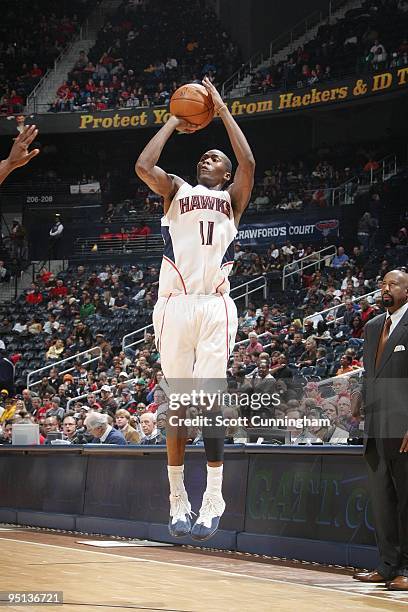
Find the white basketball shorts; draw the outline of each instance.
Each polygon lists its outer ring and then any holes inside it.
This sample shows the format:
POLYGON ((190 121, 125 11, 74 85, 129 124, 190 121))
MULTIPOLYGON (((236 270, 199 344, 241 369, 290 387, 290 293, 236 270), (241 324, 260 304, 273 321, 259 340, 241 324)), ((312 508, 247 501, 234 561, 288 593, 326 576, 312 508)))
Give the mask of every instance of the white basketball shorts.
POLYGON ((229 295, 179 295, 159 298, 154 308, 153 319, 156 345, 160 353, 163 374, 168 379, 225 379, 227 366, 229 357, 234 347, 238 323, 236 304, 229 295))

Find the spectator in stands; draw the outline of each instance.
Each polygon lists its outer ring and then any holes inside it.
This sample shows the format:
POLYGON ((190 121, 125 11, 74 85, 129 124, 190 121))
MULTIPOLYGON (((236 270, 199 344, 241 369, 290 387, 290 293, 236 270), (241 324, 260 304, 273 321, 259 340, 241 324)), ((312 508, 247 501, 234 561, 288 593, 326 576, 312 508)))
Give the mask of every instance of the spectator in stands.
POLYGON ((337 254, 334 257, 331 264, 332 267, 337 269, 342 268, 346 266, 349 260, 349 257, 345 253, 344 247, 340 246, 339 246, 337 250, 337 254))
POLYGON ((75 418, 70 415, 66 415, 62 422, 62 430, 64 439, 72 443, 73 443, 76 437, 77 423, 75 418))
POLYGON ((103 411, 107 411, 115 415, 117 408, 117 403, 112 393, 109 385, 103 385, 101 388, 101 394, 99 399, 99 403, 101 406, 103 411))
POLYGON ((144 378, 140 377, 136 382, 135 387, 135 391, 133 394, 134 399, 137 404, 143 403, 144 407, 146 406, 147 402, 147 398, 146 381, 144 378))
POLYGON ((52 397, 50 410, 49 408, 46 413, 46 418, 55 416, 57 419, 60 424, 63 420, 65 412, 64 408, 60 405, 61 403, 60 399, 57 395, 52 397))
POLYGON ((384 68, 387 60, 387 53, 384 47, 379 40, 375 40, 373 45, 370 50, 370 53, 372 57, 371 63, 374 70, 380 70, 384 68))
POLYGON ((43 301, 43 297, 41 292, 39 286, 34 283, 31 285, 31 289, 27 292, 26 297, 25 299, 27 304, 33 305, 37 305, 42 303, 43 301))
MULTIPOLYGON (((14 219, 10 232, 10 236, 12 252, 12 256, 18 259, 23 257, 25 249, 25 243, 26 233, 25 229, 21 223, 18 219, 14 219)), ((39 151, 36 148, 35 151, 39 151)))
POLYGON ((61 221, 59 213, 55 215, 55 220, 49 232, 50 240, 50 259, 57 259, 61 254, 61 246, 63 237, 64 227, 61 221))
POLYGON ((296 332, 293 337, 293 341, 289 347, 288 352, 289 359, 294 362, 298 361, 304 352, 303 335, 301 332, 296 332))
POLYGON ((46 359, 51 360, 57 361, 61 359, 65 348, 64 343, 62 339, 56 339, 52 345, 51 345, 46 354, 46 359))
POLYGON ((372 242, 372 238, 376 233, 378 229, 378 220, 372 217, 370 212, 365 212, 361 218, 358 223, 358 233, 357 233, 359 241, 362 247, 366 251, 369 247, 372 242))
POLYGON ((140 444, 141 437, 136 429, 135 429, 130 425, 130 421, 131 415, 127 410, 123 409, 118 409, 115 414, 115 423, 117 427, 121 432, 124 436, 127 444, 140 444))
POLYGON ((356 368, 351 364, 353 360, 351 355, 343 354, 340 359, 340 367, 337 371, 335 375, 337 376, 351 372, 351 371, 356 368))
POLYGON ((288 360, 287 356, 283 353, 278 355, 278 360, 277 364, 270 368, 270 373, 276 380, 283 379, 289 379, 293 378, 293 374, 292 370, 288 366, 288 360))
POLYGON ((360 313, 361 320, 363 324, 364 325, 377 314, 375 310, 370 304, 367 298, 365 298, 360 301, 361 312, 360 313))
POLYGON ((65 298, 67 295, 68 291, 67 287, 65 287, 62 280, 61 279, 57 279, 55 286, 50 289, 49 295, 52 297, 61 298, 65 298))
POLYGON ((133 414, 136 408, 136 403, 129 388, 125 387, 121 390, 121 395, 118 400, 118 404, 119 408, 129 412, 133 414))
POLYGON ((305 350, 300 357, 298 364, 299 367, 314 366, 316 365, 317 354, 316 356, 317 346, 316 341, 311 337, 307 337, 305 344, 305 350))
POLYGON ((44 425, 44 432, 46 436, 50 433, 59 432, 60 430, 59 426, 59 422, 56 416, 50 416, 45 418, 44 425))
POLYGON ((355 305, 351 299, 346 299, 344 303, 345 305, 345 310, 342 309, 341 314, 342 317, 343 315, 343 324, 346 325, 351 325, 356 313, 355 305))
POLYGON ((87 405, 91 410, 96 411, 100 411, 102 410, 102 406, 96 399, 96 397, 94 393, 89 393, 87 396, 87 405))
POLYGON ((90 412, 85 419, 84 424, 86 427, 88 432, 94 436, 91 442, 96 443, 122 445, 126 445, 126 441, 122 432, 113 428, 109 423, 107 414, 94 412, 90 412))
POLYGON ((12 429, 13 421, 11 420, 6 420, 2 425, 1 433, 0 438, 0 445, 7 445, 12 444, 12 429))
POLYGON ((140 418, 140 423, 142 431, 144 436, 139 444, 148 445, 165 444, 165 440, 162 435, 157 428, 157 424, 156 415, 150 412, 143 413, 140 418))
POLYGON ((351 322, 351 337, 354 338, 361 338, 363 337, 364 329, 364 324, 359 314, 356 314, 353 318, 351 322))
POLYGON ((250 355, 256 353, 260 353, 264 351, 263 346, 258 340, 258 335, 255 331, 251 331, 248 336, 249 340, 249 343, 246 349, 246 353, 250 355))

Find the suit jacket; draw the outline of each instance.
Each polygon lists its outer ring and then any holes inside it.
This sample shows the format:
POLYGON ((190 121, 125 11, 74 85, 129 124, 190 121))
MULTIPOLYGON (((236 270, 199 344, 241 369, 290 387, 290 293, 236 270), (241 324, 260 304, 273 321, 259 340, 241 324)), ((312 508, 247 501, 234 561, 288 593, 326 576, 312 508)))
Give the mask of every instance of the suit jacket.
POLYGON ((382 314, 367 322, 364 331, 364 365, 363 400, 365 411, 365 437, 385 440, 389 447, 397 448, 408 428, 408 309, 389 337, 385 346, 377 370, 375 366, 376 354, 386 315, 382 314))
POLYGON ((122 432, 128 444, 139 444, 141 439, 141 437, 137 430, 132 427, 133 426, 127 425, 126 427, 122 432))
MULTIPOLYGON (((121 445, 126 445, 127 443, 124 436, 123 436, 122 432, 119 431, 113 428, 109 433, 106 439, 103 443, 104 444, 121 445)), ((100 439, 95 437, 92 441, 92 443, 101 443, 100 439)))

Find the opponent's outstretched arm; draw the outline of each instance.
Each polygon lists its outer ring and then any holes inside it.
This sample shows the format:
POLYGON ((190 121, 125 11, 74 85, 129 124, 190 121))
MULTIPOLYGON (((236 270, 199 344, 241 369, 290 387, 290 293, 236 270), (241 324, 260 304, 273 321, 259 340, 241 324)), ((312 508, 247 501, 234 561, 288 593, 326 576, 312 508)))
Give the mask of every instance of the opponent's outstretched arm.
POLYGON ((144 182, 156 193, 164 197, 164 213, 174 195, 184 181, 179 177, 175 175, 170 175, 157 165, 158 160, 167 141, 176 129, 181 129, 186 132, 191 132, 195 130, 195 126, 192 126, 176 116, 171 116, 164 126, 159 130, 146 146, 137 160, 135 166, 135 171, 138 177, 144 182))
POLYGON ((235 155, 238 163, 238 167, 234 176, 234 181, 228 190, 231 196, 232 205, 234 212, 235 220, 238 222, 249 202, 254 182, 255 164, 255 160, 248 142, 245 136, 222 99, 221 95, 206 76, 202 81, 213 100, 215 109, 223 122, 227 132, 235 155))
POLYGON ((0 185, 12 171, 17 168, 25 165, 40 152, 39 149, 35 149, 28 153, 28 147, 34 140, 38 134, 38 130, 35 125, 30 126, 25 126, 23 130, 15 139, 9 155, 7 159, 0 161, 0 185))

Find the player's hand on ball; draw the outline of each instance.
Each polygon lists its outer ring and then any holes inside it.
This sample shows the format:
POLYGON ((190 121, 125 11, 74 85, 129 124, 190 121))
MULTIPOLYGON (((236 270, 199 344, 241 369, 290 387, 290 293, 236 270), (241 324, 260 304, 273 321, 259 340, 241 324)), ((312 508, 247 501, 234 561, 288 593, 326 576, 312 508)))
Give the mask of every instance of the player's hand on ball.
POLYGON ((208 77, 204 77, 202 81, 203 86, 205 87, 212 99, 213 100, 215 112, 219 112, 218 111, 220 107, 225 105, 223 100, 220 94, 208 77))
POLYGON ((176 130, 182 133, 191 133, 195 132, 198 128, 199 126, 193 124, 188 122, 184 119, 177 117, 173 115, 171 119, 173 122, 174 120, 176 130))

